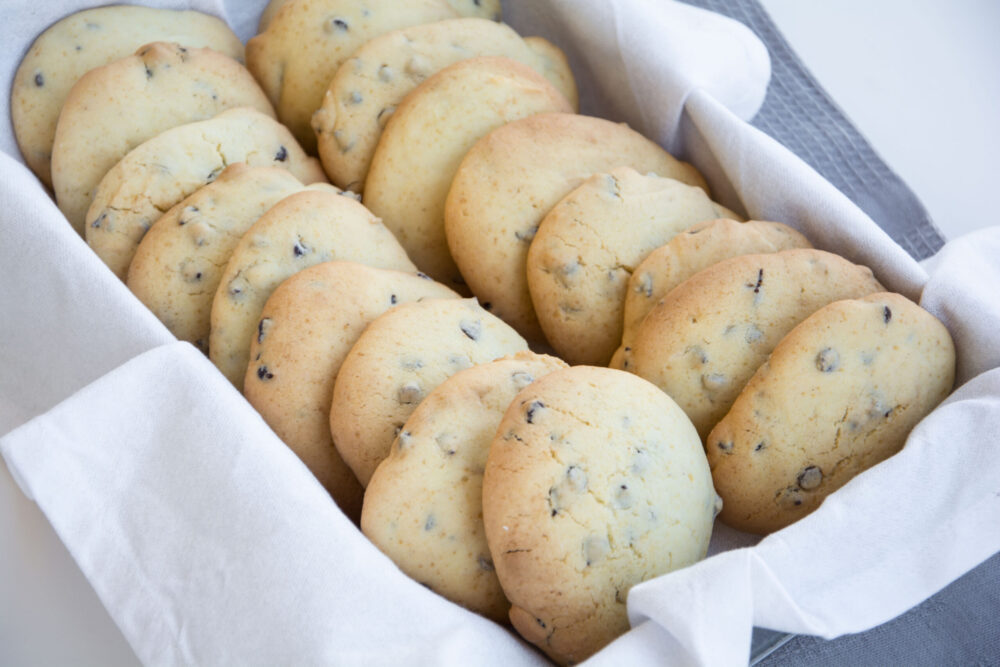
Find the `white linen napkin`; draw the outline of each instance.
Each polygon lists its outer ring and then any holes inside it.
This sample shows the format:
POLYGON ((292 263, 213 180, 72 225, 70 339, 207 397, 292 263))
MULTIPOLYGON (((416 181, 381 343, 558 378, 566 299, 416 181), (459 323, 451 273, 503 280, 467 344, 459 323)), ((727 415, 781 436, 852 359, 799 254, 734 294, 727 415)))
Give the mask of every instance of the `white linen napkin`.
MULTIPOLYGON (((405 577, 347 521, 318 484, 241 397, 193 347, 174 340, 85 247, 22 164, 8 128, 0 139, 0 267, 0 300, 6 311, 0 322, 0 433, 36 417, 0 439, 0 451, 17 483, 42 509, 141 660, 155 664, 395 663, 520 665, 542 659, 507 630, 453 605, 405 577)), ((914 431, 904 452, 856 478, 805 519, 751 547, 726 550, 755 540, 720 528, 709 560, 640 585, 628 597, 634 629, 593 658, 595 664, 745 663, 752 625, 831 636, 869 628, 898 615, 1000 549, 1000 462, 990 454, 1000 422, 999 296, 988 286, 1000 283, 1000 228, 949 244, 927 272, 880 231, 860 210, 789 152, 743 122, 762 102, 768 71, 766 53, 749 31, 731 21, 667 0, 517 0, 505 4, 506 17, 521 33, 548 36, 571 54, 587 111, 625 121, 696 163, 723 202, 761 218, 793 223, 819 246, 871 266, 886 286, 918 299, 949 326, 958 348, 961 389, 914 431)), ((28 43, 51 20, 92 3, 69 0, 43 4, 17 0, 0 10, 11 39, 0 45, 6 89, 28 43)), ((263 3, 205 2, 189 4, 219 14, 247 38, 263 3)))

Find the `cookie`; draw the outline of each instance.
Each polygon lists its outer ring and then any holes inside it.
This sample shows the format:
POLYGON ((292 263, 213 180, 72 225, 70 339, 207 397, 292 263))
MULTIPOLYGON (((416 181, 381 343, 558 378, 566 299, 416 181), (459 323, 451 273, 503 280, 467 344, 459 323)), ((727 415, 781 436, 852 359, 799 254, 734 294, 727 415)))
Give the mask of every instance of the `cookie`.
POLYGON ((627 370, 654 383, 675 400, 687 414, 703 439, 728 411, 740 391, 786 333, 818 309, 834 301, 860 297, 884 290, 867 267, 856 265, 833 253, 810 249, 794 249, 776 253, 738 256, 715 264, 689 278, 665 296, 647 316, 636 333, 627 370))
POLYGON ((699 223, 672 238, 667 244, 653 251, 637 266, 629 279, 624 306, 621 344, 612 358, 610 367, 624 369, 626 359, 626 348, 630 348, 636 332, 647 314, 669 291, 694 274, 720 261, 739 255, 767 253, 796 248, 812 248, 807 239, 794 229, 777 222, 756 221, 740 222, 729 219, 719 219, 699 223))
POLYGON ((712 201, 702 189, 653 174, 642 175, 629 167, 620 167, 606 174, 595 174, 555 205, 543 219, 530 245, 527 257, 527 281, 534 309, 546 338, 560 356, 572 364, 607 365, 622 337, 622 320, 627 286, 633 270, 648 254, 694 223, 721 217, 738 217, 735 213, 712 201))
POLYGON ((372 322, 351 349, 340 368, 334 388, 330 414, 330 426, 335 446, 363 486, 367 485, 377 466, 388 454, 394 438, 400 434, 403 424, 424 397, 447 378, 461 370, 527 349, 527 344, 513 329, 485 310, 473 299, 438 299, 400 305, 372 322))
POLYGON ((277 13, 290 1, 288 0, 270 0, 263 10, 259 19, 257 32, 260 33, 264 32, 268 27, 277 13))
MULTIPOLYGON (((243 163, 236 163, 226 168, 215 181, 201 188, 163 214, 142 239, 130 264, 126 282, 129 288, 179 340, 191 342, 207 354, 212 300, 232 251, 247 229, 271 207, 287 196, 306 188, 287 170, 276 167, 249 167, 243 163)), ((326 183, 307 187, 336 189, 326 183)))
POLYGON ((464 281, 448 250, 444 227, 444 208, 449 188, 460 161, 478 139, 507 122, 541 112, 572 112, 564 97, 542 77, 526 66, 507 58, 483 57, 464 60, 444 69, 424 82, 400 104, 387 126, 376 149, 364 194, 365 202, 396 235, 417 265, 432 277, 458 289, 464 289, 464 281))
POLYGON ((276 13, 264 32, 250 39, 246 47, 247 66, 260 83, 277 110, 278 116, 308 152, 316 153, 316 138, 310 124, 312 115, 322 104, 324 92, 342 63, 367 41, 384 33, 409 26, 465 16, 499 18, 499 0, 409 0, 405 3, 394 0, 295 0, 276 13))
POLYGON ((239 108, 225 111, 211 119, 187 124, 170 129, 136 147, 117 163, 102 179, 86 217, 86 239, 91 248, 118 277, 124 279, 137 246, 146 232, 162 214, 199 188, 213 181, 230 164, 244 162, 251 166, 279 166, 287 169, 303 183, 326 182, 319 162, 305 155, 288 130, 268 116, 251 109, 239 108))
POLYGON ((378 466, 365 492, 361 527, 366 536, 410 577, 452 601, 503 624, 510 606, 497 579, 482 522, 482 479, 489 448, 503 414, 517 393, 540 377, 567 366, 557 358, 525 352, 457 372, 428 394, 406 421, 387 458, 378 466))
POLYGON ((319 190, 306 190, 283 198, 250 227, 234 249, 219 282, 212 304, 209 349, 210 359, 241 392, 248 365, 251 340, 257 331, 261 312, 269 296, 283 280, 308 267, 333 260, 353 261, 378 268, 417 271, 392 235, 373 214, 348 194, 319 190))
POLYGON ((574 106, 566 111, 574 111, 577 100, 576 84, 565 60, 557 61, 539 55, 509 26, 479 18, 461 18, 409 27, 376 37, 357 50, 337 71, 324 95, 322 106, 312 117, 312 126, 316 133, 319 153, 331 181, 342 188, 362 191, 371 160, 383 128, 404 98, 424 80, 452 64, 476 56, 503 56, 522 63, 546 77, 574 106))
POLYGON ((716 486, 726 503, 720 519, 739 530, 763 534, 779 530, 816 509, 826 496, 843 486, 856 475, 901 450, 911 429, 947 396, 953 386, 955 371, 955 349, 947 329, 934 316, 899 294, 877 293, 860 299, 834 302, 814 313, 785 336, 743 390, 724 419, 711 432, 706 446, 716 486))
POLYGON ((533 342, 544 339, 533 309, 525 275, 528 247, 543 217, 566 195, 593 173, 607 172, 618 166, 630 166, 643 173, 651 172, 703 187, 704 181, 694 167, 678 161, 656 144, 624 125, 597 118, 560 113, 538 114, 508 123, 480 139, 462 160, 448 195, 445 208, 445 229, 450 252, 471 290, 483 303, 490 303, 495 313, 533 342))
POLYGON ((273 117, 274 112, 266 97, 247 70, 235 60, 210 49, 197 49, 164 42, 155 42, 140 48, 135 54, 90 71, 75 84, 66 99, 57 126, 52 152, 52 181, 57 204, 77 231, 83 233, 84 217, 102 178, 119 160, 138 145, 168 129, 187 123, 210 118, 227 109, 238 107, 250 107, 273 117))
POLYGON ((243 60, 243 44, 221 19, 195 11, 182 11, 118 5, 80 11, 61 19, 36 38, 18 67, 11 91, 11 114, 16 138, 27 165, 47 185, 51 186, 50 159, 59 115, 70 89, 86 72, 131 54, 142 45, 156 41, 174 41, 190 48, 208 47, 239 61, 243 60))
POLYGON ((561 664, 581 662, 630 628, 625 604, 631 587, 643 581, 692 564, 706 555, 718 502, 700 440, 689 420, 673 401, 651 384, 625 372, 602 368, 581 366, 549 373, 519 392, 503 416, 489 450, 483 484, 483 517, 487 540, 500 583, 511 603, 509 617, 517 632, 561 664))
POLYGON ((248 366, 244 381, 244 394, 278 436, 296 453, 330 493, 343 511, 356 522, 360 519, 363 489, 334 448, 329 426, 329 414, 335 380, 343 360, 366 326, 377 317, 396 305, 425 298, 458 297, 451 290, 418 274, 374 268, 353 262, 333 261, 322 263, 299 272, 282 282, 267 300, 257 321, 257 334, 251 337, 248 366))

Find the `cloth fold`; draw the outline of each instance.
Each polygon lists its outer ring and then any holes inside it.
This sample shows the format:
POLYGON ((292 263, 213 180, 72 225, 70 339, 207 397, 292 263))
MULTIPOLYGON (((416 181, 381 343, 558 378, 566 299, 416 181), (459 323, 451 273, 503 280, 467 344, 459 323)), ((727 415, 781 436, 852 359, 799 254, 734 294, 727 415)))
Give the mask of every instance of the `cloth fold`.
MULTIPOLYGON (((531 664, 542 658, 507 630, 451 604, 404 576, 348 522, 306 469, 201 354, 174 339, 93 256, 24 167, 8 130, 1 138, 0 263, 5 269, 0 298, 7 308, 0 322, 0 434, 0 452, 19 485, 42 509, 141 660, 158 663, 302 663, 531 664)), ((761 105, 769 71, 765 52, 752 34, 734 22, 674 2, 646 0, 510 0, 505 17, 523 34, 541 34, 567 50, 580 81, 584 111, 629 122, 703 169, 717 198, 758 218, 781 220, 801 229, 817 246, 869 265, 888 288, 918 299, 949 326, 958 348, 962 387, 914 431, 903 453, 866 472, 829 498, 814 514, 757 544, 720 528, 708 560, 633 588, 627 603, 634 629, 593 658, 594 664, 728 664, 746 661, 753 625, 830 637, 871 627, 898 615, 1000 549, 1000 462, 990 453, 1000 422, 999 296, 988 289, 999 282, 1000 227, 951 243, 923 269, 854 204, 778 143, 743 122, 761 105)), ((53 18, 91 4, 80 0, 52 2, 36 13, 22 0, 0 9, 14 39, 0 47, 7 87, 26 46, 53 18)), ((204 0, 188 4, 224 17, 247 37, 263 4, 204 0)))

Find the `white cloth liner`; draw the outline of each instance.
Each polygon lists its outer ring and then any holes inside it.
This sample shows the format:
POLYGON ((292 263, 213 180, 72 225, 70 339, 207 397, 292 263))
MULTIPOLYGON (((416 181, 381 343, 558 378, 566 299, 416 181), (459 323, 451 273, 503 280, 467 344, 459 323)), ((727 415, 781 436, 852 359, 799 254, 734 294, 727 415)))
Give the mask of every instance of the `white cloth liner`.
MULTIPOLYGON (((505 665, 543 661, 513 634, 444 600, 404 576, 347 521, 299 461, 201 355, 169 334, 101 264, 72 231, 34 177, 23 167, 9 127, 0 135, 0 264, 6 272, 0 287, 0 434, 0 451, 21 489, 39 504, 142 662, 158 664, 468 663, 505 665)), ((762 102, 770 67, 763 46, 741 25, 688 6, 662 0, 511 0, 504 16, 523 34, 544 34, 568 50, 580 81, 585 111, 627 122, 700 166, 720 200, 757 218, 780 220, 797 226, 817 245, 871 266, 885 285, 921 302, 949 326, 959 352, 959 390, 915 429, 902 453, 856 478, 805 519, 751 547, 726 550, 755 540, 719 528, 708 560, 633 588, 628 603, 634 629, 593 658, 594 664, 737 664, 747 659, 752 625, 831 637, 875 626, 904 612, 1000 549, 1000 461, 991 453, 1000 422, 1000 311, 1000 228, 991 228, 951 243, 923 270, 855 206, 788 151, 745 123, 762 102)), ((18 0, 0 9, 9 39, 0 44, 6 90, 27 45, 45 26, 66 13, 96 3, 68 0, 41 4, 18 0)), ((190 5, 225 17, 244 39, 252 33, 262 4, 203 0, 190 5)))

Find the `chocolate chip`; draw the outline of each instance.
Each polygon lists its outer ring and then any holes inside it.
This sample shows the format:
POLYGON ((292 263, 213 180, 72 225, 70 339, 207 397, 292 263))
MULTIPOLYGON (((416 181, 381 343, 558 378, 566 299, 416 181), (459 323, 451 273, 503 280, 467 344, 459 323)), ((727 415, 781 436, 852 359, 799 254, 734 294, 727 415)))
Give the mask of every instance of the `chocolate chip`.
POLYGON ((704 389, 711 391, 717 391, 725 386, 726 382, 726 376, 721 373, 711 373, 701 375, 701 383, 704 389))
POLYGON ((579 466, 574 464, 567 467, 566 474, 566 479, 571 489, 577 492, 582 492, 586 490, 588 482, 587 475, 579 466))
POLYGON ((621 483, 617 487, 614 492, 614 504, 617 509, 627 509, 631 507, 633 503, 633 498, 627 484, 621 483))
POLYGON ((754 294, 758 294, 763 282, 763 267, 758 272, 756 283, 754 284, 747 283, 747 287, 753 288, 754 294))
POLYGON ((436 525, 436 520, 435 516, 431 513, 426 519, 424 526, 424 531, 429 531, 433 529, 436 525))
POLYGON ((547 628, 547 627, 544 621, 536 617, 535 620, 538 625, 544 629, 547 628))
POLYGON ((412 437, 412 433, 408 431, 401 431, 398 435, 399 444, 399 448, 402 449, 411 445, 412 437))
POLYGON ((611 549, 610 544, 606 536, 594 535, 590 535, 584 541, 582 547, 585 562, 588 567, 602 560, 607 556, 611 549))
POLYGON ((346 99, 346 103, 350 105, 355 105, 360 104, 363 100, 361 93, 357 91, 353 91, 348 94, 346 99))
POLYGON ((653 282, 652 275, 645 271, 640 278, 635 291, 641 293, 647 298, 651 298, 653 293, 653 282))
POLYGON ((534 380, 533 376, 529 373, 524 371, 515 371, 511 376, 513 384, 520 390, 532 383, 534 380))
POLYGON ((208 174, 206 178, 206 182, 210 183, 214 181, 223 170, 224 168, 223 166, 219 166, 214 169, 208 174))
POLYGON ((468 338, 474 341, 477 341, 481 335, 482 329, 481 321, 477 320, 473 321, 469 320, 462 320, 460 323, 460 329, 468 338))
POLYGON ((397 401, 401 404, 406 405, 419 403, 424 394, 422 388, 419 384, 410 382, 400 387, 397 392, 397 401))
POLYGON ((757 452, 761 451, 767 447, 766 442, 762 440, 762 441, 758 442, 756 446, 754 447, 754 451, 757 452))
POLYGON ((151 79, 153 76, 153 71, 147 66, 145 66, 145 74, 147 79, 151 79))
POLYGON ((802 495, 802 491, 796 487, 788 487, 781 491, 778 495, 777 501, 780 506, 786 509, 793 509, 801 506, 804 501, 802 495))
POLYGON ((301 237, 300 237, 293 247, 293 253, 295 257, 300 257, 310 252, 309 248, 303 244, 301 237))
POLYGON ((390 301, 391 305, 395 305, 399 302, 398 301, 396 294, 391 294, 390 297, 390 301))
POLYGON ((261 344, 268 331, 270 327, 272 322, 271 318, 262 318, 258 324, 258 331, 257 340, 261 344))
POLYGON ((44 78, 41 72, 35 74, 34 78, 34 82, 37 87, 44 87, 44 78))
POLYGON ((535 225, 524 231, 516 231, 514 234, 517 239, 522 242, 529 243, 534 238, 536 234, 538 229, 538 225, 535 225))
POLYGON ((883 311, 883 320, 887 325, 889 323, 892 317, 892 312, 888 306, 884 306, 883 311))
POLYGON ((283 162, 287 160, 288 156, 288 152, 285 146, 281 145, 275 156, 274 160, 283 162))
POLYGON ((414 371, 419 369, 424 366, 423 362, 418 358, 408 357, 400 360, 400 366, 405 370, 410 371, 414 371))
POLYGON ((340 32, 345 32, 349 31, 349 25, 343 18, 335 17, 328 22, 324 27, 327 33, 340 32))
POLYGON ((418 278, 424 279, 429 281, 432 280, 427 274, 418 271, 416 274, 418 278))
POLYGON ((745 341, 749 344, 753 344, 759 342, 764 338, 764 333, 756 326, 750 323, 745 333, 745 341))
POLYGON ((261 380, 270 380, 275 376, 269 370, 266 365, 261 364, 258 368, 256 373, 258 378, 261 380))
POLYGON ((103 223, 107 218, 107 212, 105 211, 97 218, 91 223, 91 228, 101 228, 103 223))
POLYGON ((545 406, 541 401, 535 400, 530 403, 528 408, 526 412, 526 419, 527 423, 532 424, 534 423, 533 420, 537 411, 544 408, 545 406))
POLYGON ((809 466, 801 471, 797 478, 797 482, 799 487, 805 490, 811 490, 817 488, 822 481, 823 477, 822 470, 816 466, 809 466))
POLYGON ((729 454, 733 453, 734 445, 733 441, 718 441, 717 444, 718 449, 724 453, 729 454))
MULTIPOLYGON (((383 64, 378 71, 378 77, 381 81, 386 82, 390 82, 393 78, 394 74, 391 68, 387 65, 383 64)), ((385 112, 385 109, 381 110, 385 112)))
POLYGON ((825 373, 829 373, 835 371, 839 366, 839 353, 834 348, 825 348, 817 354, 815 362, 818 370, 825 373))
POLYGON ((477 559, 477 562, 480 569, 487 572, 491 572, 495 571, 495 567, 491 559, 488 556, 480 554, 477 559))

